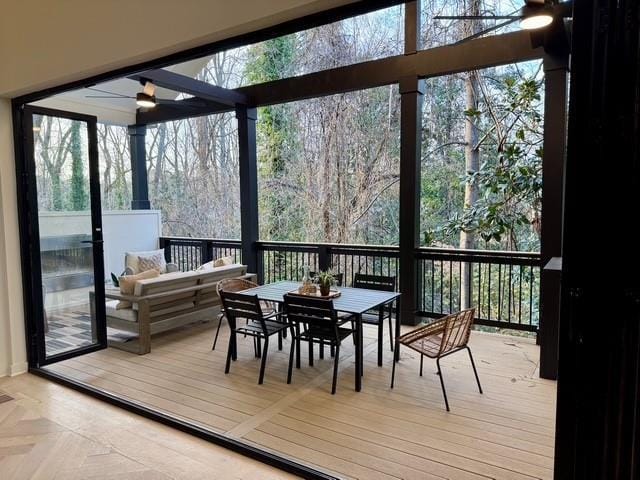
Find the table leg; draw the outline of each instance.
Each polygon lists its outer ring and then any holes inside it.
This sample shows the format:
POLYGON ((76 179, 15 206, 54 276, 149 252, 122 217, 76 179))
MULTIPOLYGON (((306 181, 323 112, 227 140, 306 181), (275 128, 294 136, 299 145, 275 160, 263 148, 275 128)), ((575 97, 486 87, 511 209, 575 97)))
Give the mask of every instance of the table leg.
POLYGON ((364 376, 364 362, 363 355, 364 345, 363 336, 364 338, 363 332, 363 328, 362 315, 359 315, 358 318, 359 340, 359 346, 360 368, 360 373, 361 377, 364 376))
POLYGON ((356 315, 356 339, 355 350, 356 348, 355 357, 355 391, 361 391, 362 386, 363 364, 362 365, 363 358, 362 351, 363 343, 362 338, 363 334, 362 319, 362 315, 356 315))
POLYGON ((400 303, 399 299, 396 299, 395 304, 396 327, 396 331, 395 336, 396 340, 394 348, 394 361, 397 362, 399 361, 399 348, 396 347, 400 344, 397 341, 401 334, 401 322, 400 307, 400 303))

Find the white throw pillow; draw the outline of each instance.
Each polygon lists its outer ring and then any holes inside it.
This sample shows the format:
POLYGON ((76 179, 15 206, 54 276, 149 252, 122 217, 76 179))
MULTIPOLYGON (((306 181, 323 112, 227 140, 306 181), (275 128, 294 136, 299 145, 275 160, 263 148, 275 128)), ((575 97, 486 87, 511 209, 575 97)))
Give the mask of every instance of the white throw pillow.
POLYGON ((148 251, 126 252, 125 255, 125 267, 131 268, 134 274, 140 273, 142 271, 139 267, 139 257, 150 257, 155 255, 160 254, 162 261, 162 269, 159 273, 166 273, 166 263, 164 259, 164 249, 159 249, 157 250, 148 251))
POLYGON ((197 271, 213 270, 214 266, 214 261, 210 261, 208 262, 203 264, 199 266, 196 270, 197 271))
POLYGON ((218 267, 232 265, 234 262, 234 257, 232 256, 229 256, 225 257, 219 258, 213 262, 213 267, 218 267))

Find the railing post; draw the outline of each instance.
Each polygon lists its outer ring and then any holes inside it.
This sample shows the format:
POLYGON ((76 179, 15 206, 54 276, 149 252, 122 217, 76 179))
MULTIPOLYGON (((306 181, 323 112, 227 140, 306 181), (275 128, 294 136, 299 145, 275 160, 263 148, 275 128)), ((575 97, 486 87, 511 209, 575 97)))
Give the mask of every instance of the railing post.
POLYGON ((256 271, 258 282, 260 285, 264 284, 265 279, 264 264, 264 251, 258 242, 256 247, 257 251, 257 267, 256 271))
POLYGON ((165 261, 168 263, 172 263, 171 247, 171 243, 170 239, 164 237, 160 237, 159 240, 159 248, 164 250, 165 261))
POLYGON ((567 82, 568 58, 557 58, 547 55, 544 60, 545 80, 545 110, 544 123, 542 215, 541 235, 540 312, 538 342, 540 346, 540 378, 557 379, 558 363, 560 305, 560 276, 544 268, 552 258, 562 256, 562 240, 564 169, 566 148, 567 118, 567 82))
POLYGON ((318 245, 318 267, 320 271, 324 271, 328 270, 332 267, 330 258, 329 247, 326 245, 318 245))
POLYGON ((213 260, 213 245, 211 241, 207 240, 202 240, 201 245, 201 259, 202 265, 213 260))

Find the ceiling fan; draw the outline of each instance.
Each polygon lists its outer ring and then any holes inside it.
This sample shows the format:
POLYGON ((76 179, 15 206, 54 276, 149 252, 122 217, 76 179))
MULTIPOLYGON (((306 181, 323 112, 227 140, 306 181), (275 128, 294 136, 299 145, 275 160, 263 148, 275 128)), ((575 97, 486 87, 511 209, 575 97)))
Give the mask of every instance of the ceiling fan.
POLYGON ((142 91, 133 96, 122 94, 115 92, 111 92, 94 87, 87 87, 88 90, 103 94, 104 95, 85 95, 85 98, 97 98, 120 99, 135 99, 138 107, 145 108, 153 108, 157 105, 171 105, 179 102, 180 105, 189 104, 196 106, 202 105, 202 103, 196 100, 188 99, 178 101, 176 100, 160 99, 155 96, 155 86, 151 81, 144 79, 140 79, 140 82, 143 87, 142 91))
POLYGON ((525 0, 525 5, 521 8, 507 15, 465 15, 435 16, 434 19, 439 20, 504 20, 504 21, 467 37, 462 40, 458 43, 467 41, 481 36, 515 22, 519 20, 521 28, 527 30, 537 30, 550 25, 556 17, 567 17, 571 15, 571 2, 560 3, 555 0, 525 0))

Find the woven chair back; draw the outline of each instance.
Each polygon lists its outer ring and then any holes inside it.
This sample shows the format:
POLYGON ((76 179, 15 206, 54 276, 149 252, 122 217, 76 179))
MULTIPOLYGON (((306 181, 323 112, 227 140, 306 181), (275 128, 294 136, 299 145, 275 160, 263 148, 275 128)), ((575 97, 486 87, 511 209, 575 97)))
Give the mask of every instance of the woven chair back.
POLYGON ((440 356, 454 350, 466 346, 469 340, 470 333, 474 318, 475 313, 475 309, 472 308, 447 316, 440 351, 440 356))

